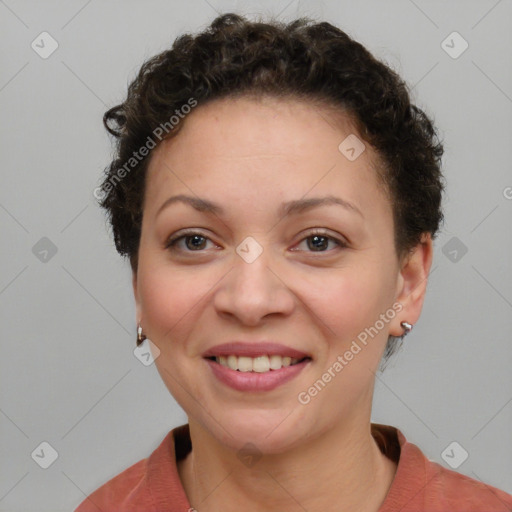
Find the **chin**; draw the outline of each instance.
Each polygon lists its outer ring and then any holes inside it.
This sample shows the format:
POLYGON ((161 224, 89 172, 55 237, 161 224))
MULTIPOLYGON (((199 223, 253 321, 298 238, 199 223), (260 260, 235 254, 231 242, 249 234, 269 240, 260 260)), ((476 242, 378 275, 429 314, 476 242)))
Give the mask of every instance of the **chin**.
POLYGON ((236 451, 242 450, 249 444, 255 446, 259 452, 269 454, 278 454, 289 450, 301 442, 304 437, 310 435, 310 429, 306 428, 304 422, 295 415, 283 410, 261 411, 251 411, 245 410, 230 414, 226 414, 218 418, 218 423, 210 418, 203 418, 204 422, 212 436, 216 438, 218 442, 236 451))

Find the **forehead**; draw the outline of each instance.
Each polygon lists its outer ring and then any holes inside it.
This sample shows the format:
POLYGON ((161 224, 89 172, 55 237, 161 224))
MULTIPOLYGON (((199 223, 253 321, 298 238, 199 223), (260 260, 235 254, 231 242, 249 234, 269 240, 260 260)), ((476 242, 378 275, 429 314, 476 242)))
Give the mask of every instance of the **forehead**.
POLYGON ((338 151, 338 144, 348 135, 357 131, 350 117, 339 109, 330 108, 318 102, 314 103, 292 98, 258 97, 244 97, 219 99, 197 107, 181 121, 179 135, 166 140, 154 151, 159 154, 170 147, 182 146, 187 140, 197 143, 197 155, 209 151, 212 156, 235 157, 263 155, 274 156, 294 153, 298 156, 307 154, 317 147, 320 137, 324 140, 322 146, 332 152, 338 151))
POLYGON ((154 209, 172 193, 180 193, 220 199, 227 203, 268 204, 275 200, 281 202, 302 197, 331 194, 336 191, 361 208, 389 207, 375 170, 379 160, 372 147, 361 140, 351 119, 340 111, 336 112, 321 105, 293 99, 258 98, 219 99, 197 107, 182 121, 181 129, 173 138, 165 140, 154 150, 148 168, 146 194, 152 201, 146 201, 146 208, 154 209), (356 159, 348 159, 355 153, 346 153, 347 144, 362 152, 356 159))

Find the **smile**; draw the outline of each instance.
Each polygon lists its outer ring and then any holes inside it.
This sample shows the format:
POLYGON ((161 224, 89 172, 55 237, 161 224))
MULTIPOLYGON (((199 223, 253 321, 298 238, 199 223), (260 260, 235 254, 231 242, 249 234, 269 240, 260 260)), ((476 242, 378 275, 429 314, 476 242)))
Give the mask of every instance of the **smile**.
POLYGON ((311 358, 307 357, 300 359, 275 355, 265 355, 253 357, 231 355, 229 356, 213 356, 204 359, 210 368, 215 379, 237 391, 252 392, 270 391, 298 376, 305 367, 311 363, 311 358))
POLYGON ((232 370, 243 372, 247 372, 266 373, 266 372, 280 370, 281 368, 295 365, 309 358, 305 357, 301 359, 277 355, 263 355, 256 357, 230 355, 226 356, 211 357, 210 360, 213 360, 219 364, 232 370))

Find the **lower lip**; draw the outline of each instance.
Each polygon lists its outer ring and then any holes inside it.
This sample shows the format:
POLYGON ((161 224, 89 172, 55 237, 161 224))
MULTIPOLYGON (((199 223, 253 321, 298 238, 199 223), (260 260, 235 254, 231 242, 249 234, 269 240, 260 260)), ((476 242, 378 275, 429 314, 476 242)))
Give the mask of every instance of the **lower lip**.
POLYGON ((278 370, 272 370, 260 373, 256 372, 244 372, 233 370, 214 361, 209 359, 205 359, 211 368, 213 373, 220 381, 234 389, 241 391, 269 391, 274 389, 297 376, 306 366, 310 361, 309 359, 291 366, 283 367, 278 370))

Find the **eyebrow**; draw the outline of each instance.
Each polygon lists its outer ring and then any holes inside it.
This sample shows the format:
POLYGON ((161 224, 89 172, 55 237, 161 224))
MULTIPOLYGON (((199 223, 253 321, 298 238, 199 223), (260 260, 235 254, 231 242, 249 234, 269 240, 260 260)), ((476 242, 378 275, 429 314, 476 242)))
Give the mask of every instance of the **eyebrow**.
MULTIPOLYGON (((317 198, 301 199, 289 201, 282 204, 279 211, 280 215, 289 215, 298 214, 308 210, 322 206, 331 205, 338 205, 350 211, 352 211, 364 218, 361 210, 352 203, 336 196, 329 195, 324 197, 317 198)), ((206 199, 180 194, 169 198, 160 206, 157 215, 164 209, 174 203, 181 202, 189 205, 198 211, 220 215, 224 214, 224 209, 219 205, 206 199)))

